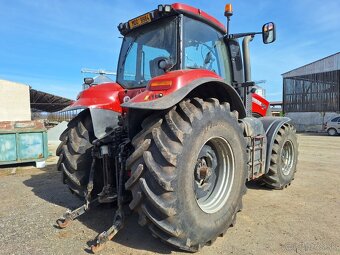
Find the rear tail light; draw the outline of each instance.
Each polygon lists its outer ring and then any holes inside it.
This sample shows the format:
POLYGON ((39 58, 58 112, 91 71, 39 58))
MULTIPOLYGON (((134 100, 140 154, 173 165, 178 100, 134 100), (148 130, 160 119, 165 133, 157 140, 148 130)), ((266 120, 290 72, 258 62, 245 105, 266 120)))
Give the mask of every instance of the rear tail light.
POLYGON ((149 86, 149 90, 153 91, 156 90, 167 90, 171 88, 172 86, 172 81, 170 80, 166 80, 164 81, 152 81, 149 86))

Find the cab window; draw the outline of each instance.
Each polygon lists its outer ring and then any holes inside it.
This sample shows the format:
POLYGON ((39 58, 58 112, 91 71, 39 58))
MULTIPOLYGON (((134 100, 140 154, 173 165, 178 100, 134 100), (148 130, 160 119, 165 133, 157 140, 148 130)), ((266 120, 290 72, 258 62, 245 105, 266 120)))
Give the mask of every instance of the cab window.
POLYGON ((206 69, 214 72, 230 83, 231 82, 230 71, 230 65, 229 58, 223 38, 223 34, 206 24, 188 17, 184 17, 183 27, 184 25, 183 40, 183 54, 182 69, 206 69))
POLYGON ((124 38, 121 49, 117 72, 117 82, 126 89, 145 87, 149 81, 154 77, 164 74, 164 70, 160 68, 158 64, 161 59, 166 59, 171 63, 173 67, 177 65, 177 51, 178 17, 168 17, 154 23, 147 24, 130 31, 124 38))

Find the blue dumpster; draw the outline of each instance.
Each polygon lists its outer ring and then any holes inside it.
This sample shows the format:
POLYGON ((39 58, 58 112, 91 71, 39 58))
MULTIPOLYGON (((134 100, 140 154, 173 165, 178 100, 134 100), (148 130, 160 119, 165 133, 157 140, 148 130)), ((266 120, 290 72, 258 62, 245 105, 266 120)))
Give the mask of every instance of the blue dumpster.
POLYGON ((47 136, 46 129, 42 121, 37 121, 11 122, 0 122, 0 165, 21 163, 26 162, 34 162, 43 161, 47 159, 48 155, 48 149, 47 136))

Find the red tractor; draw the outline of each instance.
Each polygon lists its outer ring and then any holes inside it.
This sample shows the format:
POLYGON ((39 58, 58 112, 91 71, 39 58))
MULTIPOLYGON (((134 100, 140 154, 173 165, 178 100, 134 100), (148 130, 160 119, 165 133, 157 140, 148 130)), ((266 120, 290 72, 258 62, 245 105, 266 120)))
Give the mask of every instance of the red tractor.
MULTIPOLYGON (((60 228, 66 227, 70 222, 96 204, 103 203, 118 203, 112 227, 98 236, 92 251, 96 252, 123 227, 125 205, 139 214, 139 224, 148 226, 154 236, 181 249, 194 252, 224 234, 229 227, 235 224, 236 215, 242 208, 242 198, 246 191, 246 182, 257 179, 272 189, 282 189, 291 184, 296 170, 297 158, 297 140, 294 127, 290 123, 290 119, 264 116, 269 103, 259 97, 255 98, 263 117, 257 118, 252 117, 252 107, 254 87, 250 74, 249 44, 256 34, 261 34, 265 44, 275 41, 275 25, 271 22, 264 25, 261 32, 232 34, 217 20, 200 9, 178 3, 170 5, 160 5, 154 10, 119 25, 118 29, 124 37, 119 57, 116 82, 108 82, 93 86, 93 78, 86 78, 84 82, 90 87, 81 92, 75 103, 66 109, 85 109, 70 122, 60 138, 61 143, 57 150, 58 168, 62 173, 64 183, 85 202, 83 206, 72 211, 68 210, 57 222, 60 228), (242 55, 238 38, 243 38, 242 55)), ((231 5, 227 5, 225 12, 228 22, 232 14, 231 5)))

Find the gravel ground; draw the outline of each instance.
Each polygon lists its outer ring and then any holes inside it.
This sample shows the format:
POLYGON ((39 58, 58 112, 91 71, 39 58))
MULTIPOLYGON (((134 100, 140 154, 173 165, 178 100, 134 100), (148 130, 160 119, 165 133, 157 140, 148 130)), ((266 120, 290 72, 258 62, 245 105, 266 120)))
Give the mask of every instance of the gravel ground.
MULTIPOLYGON (((274 191, 265 189, 253 184, 248 184, 248 191, 244 198, 244 210, 239 213, 236 226, 230 229, 224 237, 219 239, 211 246, 204 247, 198 254, 275 254, 279 255, 292 254, 340 254, 340 166, 340 137, 331 137, 320 135, 299 135, 300 152, 297 174, 292 186, 282 191, 274 191)), ((36 169, 31 166, 12 168, 0 168, 0 192, 1 196, 0 217, 0 254, 87 254, 90 242, 97 234, 109 227, 113 216, 114 207, 103 207, 97 208, 73 222, 69 228, 62 230, 55 228, 55 220, 68 208, 73 208, 81 204, 79 200, 71 195, 66 186, 61 183, 60 173, 56 171, 56 157, 50 157, 47 162, 47 167, 43 169, 36 169)), ((108 243, 102 254, 186 254, 162 243, 152 237, 147 228, 143 228, 137 225, 137 215, 133 215, 128 218, 125 228, 118 234, 114 240, 108 243)))

